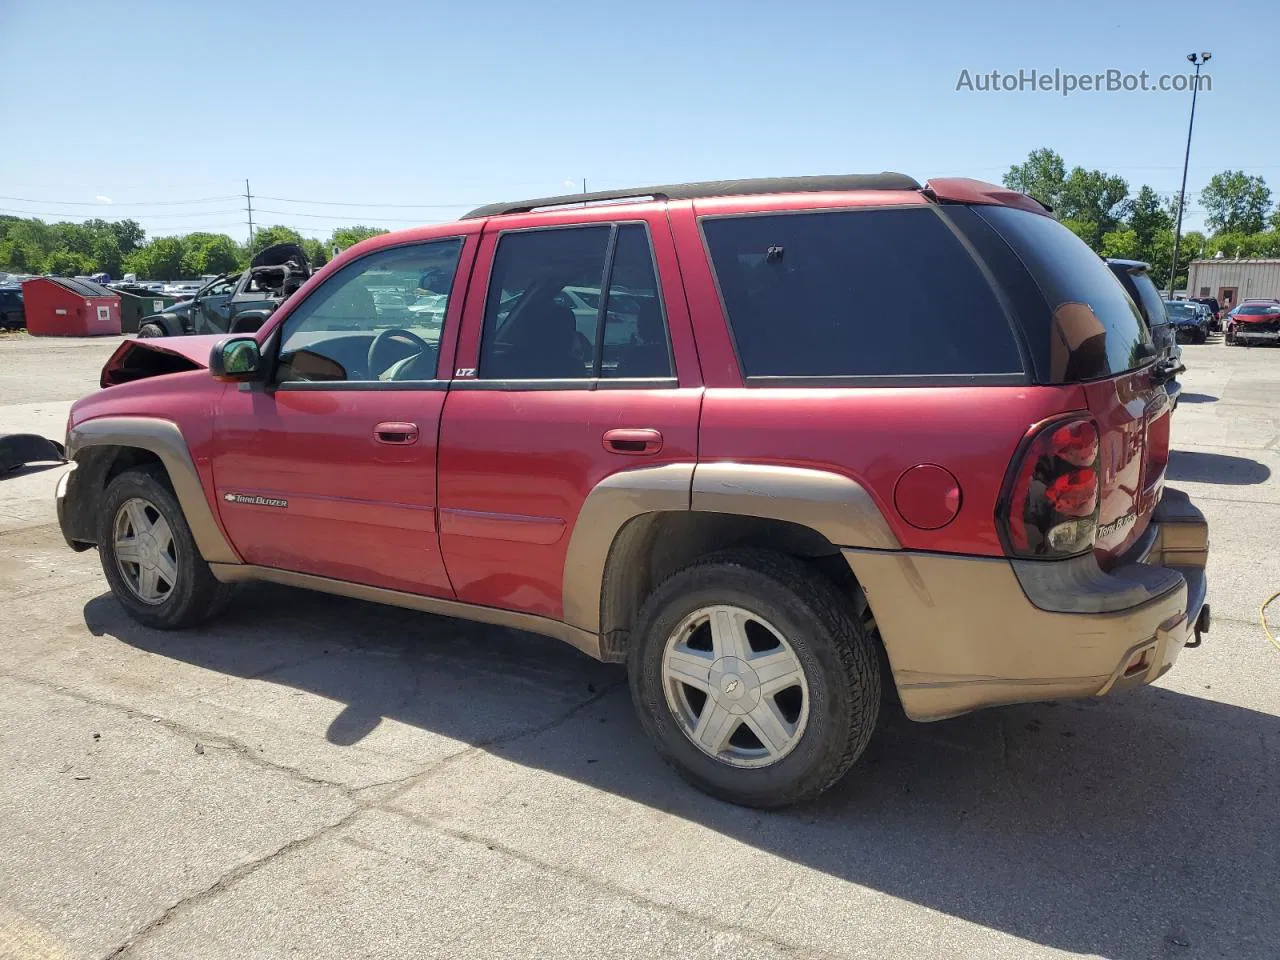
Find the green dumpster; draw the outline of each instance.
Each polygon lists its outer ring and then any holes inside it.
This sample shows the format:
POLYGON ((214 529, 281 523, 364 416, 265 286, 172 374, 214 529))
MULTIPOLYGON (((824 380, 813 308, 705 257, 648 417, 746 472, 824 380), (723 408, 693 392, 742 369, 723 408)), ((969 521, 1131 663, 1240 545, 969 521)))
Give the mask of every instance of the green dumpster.
POLYGON ((113 289, 120 297, 121 330, 125 333, 135 333, 139 330, 140 320, 144 317, 159 313, 178 302, 181 298, 154 292, 142 286, 120 286, 113 289))

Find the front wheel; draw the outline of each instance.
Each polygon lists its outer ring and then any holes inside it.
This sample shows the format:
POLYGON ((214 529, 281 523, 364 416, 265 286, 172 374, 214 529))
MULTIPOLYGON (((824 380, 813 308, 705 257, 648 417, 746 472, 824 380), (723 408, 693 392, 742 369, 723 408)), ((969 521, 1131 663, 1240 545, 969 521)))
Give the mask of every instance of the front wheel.
POLYGON ((217 581, 200 554, 180 506, 167 481, 167 477, 158 466, 131 469, 114 478, 104 493, 98 531, 99 558, 113 594, 132 618, 149 627, 168 629, 187 627, 207 619, 219 610, 231 589, 217 581))
POLYGON ((139 329, 137 335, 138 338, 155 338, 167 336, 167 331, 160 325, 153 323, 143 323, 139 329))
POLYGON ((630 690, 642 724, 666 759, 691 783, 716 797, 745 806, 772 808, 812 799, 834 784, 863 752, 874 729, 880 704, 881 676, 875 644, 855 614, 856 598, 843 598, 828 581, 794 558, 755 550, 739 550, 708 556, 673 574, 655 590, 640 610, 629 655, 630 690))

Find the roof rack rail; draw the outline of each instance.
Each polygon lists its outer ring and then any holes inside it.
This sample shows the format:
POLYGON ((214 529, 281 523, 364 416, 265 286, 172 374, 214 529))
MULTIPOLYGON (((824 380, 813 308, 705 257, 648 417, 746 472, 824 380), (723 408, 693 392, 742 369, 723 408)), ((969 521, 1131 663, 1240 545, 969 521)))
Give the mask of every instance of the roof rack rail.
POLYGON ((917 191, 922 186, 912 178, 901 173, 884 172, 870 174, 724 180, 642 187, 545 197, 513 202, 502 202, 485 205, 468 212, 460 219, 475 219, 505 214, 524 213, 542 208, 647 198, 667 200, 742 195, 812 192, 842 192, 864 190, 892 190, 917 191))

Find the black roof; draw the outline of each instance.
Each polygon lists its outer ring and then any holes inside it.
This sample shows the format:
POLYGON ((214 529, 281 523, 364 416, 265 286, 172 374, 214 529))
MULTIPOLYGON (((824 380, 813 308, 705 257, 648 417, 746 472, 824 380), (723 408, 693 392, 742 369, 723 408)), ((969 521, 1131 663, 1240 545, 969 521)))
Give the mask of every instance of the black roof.
POLYGON ((56 277, 47 277, 50 281, 70 291, 85 297, 111 297, 116 295, 113 291, 93 281, 72 278, 56 277))
POLYGON ((477 208, 464 215, 461 219, 474 219, 504 214, 528 212, 539 208, 596 202, 651 197, 658 199, 688 199, 723 196, 810 192, 837 192, 867 190, 893 190, 918 191, 922 186, 912 178, 900 173, 885 172, 870 174, 724 180, 653 186, 545 197, 513 202, 494 203, 477 208))

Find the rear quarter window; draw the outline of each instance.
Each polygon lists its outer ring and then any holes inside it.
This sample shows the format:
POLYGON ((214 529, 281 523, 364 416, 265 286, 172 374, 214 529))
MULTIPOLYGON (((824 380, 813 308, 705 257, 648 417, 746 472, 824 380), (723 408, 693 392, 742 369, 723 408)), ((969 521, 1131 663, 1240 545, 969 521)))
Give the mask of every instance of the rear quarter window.
MULTIPOLYGON (((1025 327, 1043 382, 1068 383, 1108 377, 1139 367, 1155 357, 1150 335, 1137 307, 1103 260, 1072 232, 1048 216, 999 206, 970 207, 980 221, 1001 237, 1033 279, 1048 308, 1047 314, 1032 317, 1020 312, 1019 321, 1025 327)), ((1165 322, 1160 294, 1150 286, 1160 322, 1165 322)))
POLYGON ((752 215, 703 219, 702 227, 744 376, 750 381, 762 378, 965 378, 967 383, 986 376, 1025 381, 1020 353, 1011 325, 996 295, 964 245, 933 208, 752 215))

